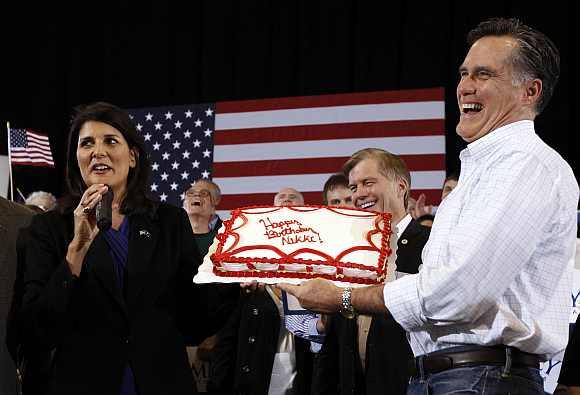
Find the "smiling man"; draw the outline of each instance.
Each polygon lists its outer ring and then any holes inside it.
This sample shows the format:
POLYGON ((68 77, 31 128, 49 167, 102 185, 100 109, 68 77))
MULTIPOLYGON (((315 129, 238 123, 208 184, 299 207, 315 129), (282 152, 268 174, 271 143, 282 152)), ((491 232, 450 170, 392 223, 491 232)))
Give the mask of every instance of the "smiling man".
POLYGON ((215 212, 216 206, 219 201, 220 196, 219 187, 211 181, 207 180, 198 180, 185 192, 185 196, 183 206, 188 215, 193 231, 194 235, 208 235, 209 240, 206 240, 209 244, 204 246, 202 253, 206 252, 213 239, 215 232, 209 232, 213 230, 210 224, 215 212))
MULTIPOLYGON (((378 313, 374 315, 358 314, 354 317, 335 314, 328 320, 326 338, 317 361, 313 382, 314 392, 324 394, 370 394, 387 393, 396 395, 405 393, 409 379, 406 362, 412 357, 412 352, 408 343, 404 329, 390 316, 378 313), (337 375, 337 380, 327 380, 332 375, 337 375)), ((397 255, 395 273, 396 277, 417 273, 422 263, 421 253, 429 235, 429 229, 422 226, 406 212, 411 184, 411 178, 408 168, 401 158, 381 149, 369 148, 357 152, 343 165, 343 172, 349 175, 349 180, 342 176, 343 184, 337 182, 338 186, 346 185, 351 204, 358 208, 382 212, 392 213, 392 227, 397 236, 397 255)), ((327 201, 333 200, 329 193, 327 201)))
MULTIPOLYGON (((405 276, 389 284, 344 291, 324 280, 312 280, 299 286, 285 284, 280 287, 296 295, 305 308, 325 312, 354 310, 390 314, 407 332, 416 359, 410 367, 412 377, 408 390, 409 394, 486 393, 544 394, 538 364, 564 349, 568 338, 569 296, 571 287, 576 231, 576 210, 579 194, 578 185, 570 166, 535 134, 533 121, 549 102, 559 75, 559 52, 548 37, 514 19, 493 19, 482 23, 468 34, 470 48, 460 68, 457 99, 461 115, 456 132, 469 144, 461 154, 461 173, 457 188, 441 203, 428 241, 423 252, 423 269, 417 274, 405 276)), ((387 207, 388 200, 371 196, 359 206, 380 208, 387 207)), ((354 167, 349 174, 352 183, 354 174, 354 167)))

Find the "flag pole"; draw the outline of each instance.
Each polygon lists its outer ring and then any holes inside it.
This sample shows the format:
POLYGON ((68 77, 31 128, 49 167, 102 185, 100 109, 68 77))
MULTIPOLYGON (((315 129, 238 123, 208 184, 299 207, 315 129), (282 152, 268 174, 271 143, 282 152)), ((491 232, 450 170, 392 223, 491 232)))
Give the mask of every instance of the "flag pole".
POLYGON ((11 153, 11 141, 10 137, 11 133, 10 128, 10 124, 7 120, 6 124, 7 128, 8 144, 8 161, 10 188, 10 200, 14 202, 14 198, 13 189, 14 191, 13 184, 12 166, 11 153))

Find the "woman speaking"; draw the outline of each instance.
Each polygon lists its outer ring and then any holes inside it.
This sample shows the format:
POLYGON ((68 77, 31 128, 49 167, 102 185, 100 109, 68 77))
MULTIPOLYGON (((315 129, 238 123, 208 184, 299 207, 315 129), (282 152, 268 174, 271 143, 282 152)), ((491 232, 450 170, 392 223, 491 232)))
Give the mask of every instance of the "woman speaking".
POLYGON ((196 342, 210 334, 212 329, 205 330, 206 302, 193 284, 192 279, 201 261, 187 215, 182 209, 149 200, 146 196, 149 162, 141 139, 127 113, 112 104, 95 103, 78 110, 71 123, 67 157, 67 181, 74 202, 69 209, 37 215, 29 229, 29 240, 25 255, 24 292, 22 315, 25 331, 23 340, 37 347, 53 350, 53 355, 47 394, 155 394, 191 394, 194 390, 193 377, 188 362, 185 345, 196 342), (111 226, 97 226, 96 211, 108 191, 113 195, 109 213, 111 226))

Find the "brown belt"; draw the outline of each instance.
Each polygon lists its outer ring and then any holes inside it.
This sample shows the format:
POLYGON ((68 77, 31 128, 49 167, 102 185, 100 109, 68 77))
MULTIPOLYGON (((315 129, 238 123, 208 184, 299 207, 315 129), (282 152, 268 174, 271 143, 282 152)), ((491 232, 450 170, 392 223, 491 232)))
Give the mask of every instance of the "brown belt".
POLYGON ((510 367, 526 367, 539 368, 540 358, 536 355, 523 352, 514 348, 502 346, 503 347, 478 347, 463 351, 451 351, 447 352, 441 351, 417 357, 410 361, 409 368, 411 377, 419 377, 421 374, 421 366, 424 375, 435 373, 454 368, 484 365, 510 365, 510 367))

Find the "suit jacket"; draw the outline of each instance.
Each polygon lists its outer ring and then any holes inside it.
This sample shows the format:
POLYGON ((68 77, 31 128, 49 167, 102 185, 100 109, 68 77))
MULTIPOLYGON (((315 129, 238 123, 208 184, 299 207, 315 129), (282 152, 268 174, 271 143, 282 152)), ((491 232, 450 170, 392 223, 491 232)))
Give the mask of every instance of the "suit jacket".
MULTIPOLYGON (((367 339, 364 373, 360 361, 358 346, 358 329, 356 319, 347 319, 338 313, 331 317, 322 351, 315 357, 314 368, 313 393, 318 394, 405 394, 409 378, 407 362, 413 356, 405 331, 391 316, 374 315, 372 319, 367 339)), ((421 252, 429 236, 430 229, 420 225, 412 219, 398 241, 397 258, 396 263, 398 272, 409 273, 417 273, 421 262, 421 252)))
POLYGON ((8 201, 0 196, 0 378, 0 394, 9 394, 16 393, 16 368, 14 362, 10 359, 11 353, 14 357, 15 350, 9 350, 4 340, 6 335, 6 326, 12 299, 13 285, 15 281, 17 268, 17 248, 16 248, 18 232, 28 224, 35 213, 24 206, 8 201))
POLYGON ((139 395, 190 394, 194 391, 193 377, 188 362, 185 345, 186 338, 198 341, 210 334, 205 329, 205 305, 192 281, 200 260, 187 214, 181 209, 161 204, 150 214, 129 214, 129 243, 125 295, 119 288, 109 247, 103 235, 99 233, 89 248, 79 278, 73 277, 65 260, 68 245, 73 236, 73 214, 46 213, 35 217, 29 229, 29 240, 25 258, 24 293, 20 320, 24 343, 32 349, 54 349, 48 394, 119 394, 122 375, 127 365, 132 367, 139 395))
MULTIPOLYGON (((222 394, 237 394, 264 395, 268 394, 274 359, 277 349, 280 326, 280 317, 277 307, 272 299, 266 291, 259 289, 251 293, 245 293, 240 298, 239 303, 231 318, 218 335, 218 341, 213 353, 210 376, 208 384, 208 392, 216 392, 222 394)), ((309 349, 309 342, 294 336, 297 374, 294 384, 294 394, 310 394, 310 389, 312 366, 312 355, 309 349)))

